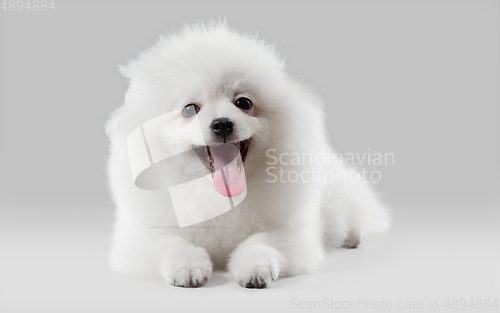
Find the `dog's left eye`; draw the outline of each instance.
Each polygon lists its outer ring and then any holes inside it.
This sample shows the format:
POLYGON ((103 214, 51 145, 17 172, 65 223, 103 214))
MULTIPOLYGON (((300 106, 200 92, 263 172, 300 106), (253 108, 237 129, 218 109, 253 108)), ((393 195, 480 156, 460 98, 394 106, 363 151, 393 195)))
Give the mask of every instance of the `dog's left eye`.
POLYGON ((200 110, 200 108, 195 104, 189 104, 185 106, 182 111, 182 116, 185 118, 190 118, 197 114, 200 110))
POLYGON ((235 105, 239 108, 243 110, 249 110, 251 109, 253 105, 250 99, 243 97, 236 99, 235 105))

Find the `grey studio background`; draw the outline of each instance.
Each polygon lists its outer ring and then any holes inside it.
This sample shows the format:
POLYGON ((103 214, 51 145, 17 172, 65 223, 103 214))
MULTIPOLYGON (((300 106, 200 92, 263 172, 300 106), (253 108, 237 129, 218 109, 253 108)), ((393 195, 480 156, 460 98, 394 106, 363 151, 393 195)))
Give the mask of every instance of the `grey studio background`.
POLYGON ((499 151, 500 51, 500 1, 407 1, 241 2, 190 2, 140 1, 55 1, 55 12, 0 11, 0 312, 128 312, 164 312, 204 310, 281 312, 298 311, 321 302, 315 311, 384 311, 380 305, 406 311, 460 309, 451 305, 465 299, 472 305, 458 311, 500 311, 499 151), (205 287, 197 289, 174 288, 159 280, 130 278, 108 271, 106 258, 114 211, 106 186, 104 171, 108 145, 103 126, 110 112, 121 103, 128 84, 116 69, 155 41, 159 34, 178 28, 182 23, 224 17, 235 29, 259 34, 286 54, 289 72, 314 87, 327 103, 329 130, 333 144, 340 153, 394 153, 394 165, 363 164, 370 171, 379 171, 383 178, 376 186, 394 209, 394 226, 388 234, 367 240, 359 249, 330 251, 324 264, 310 274, 277 280, 266 290, 244 290, 225 273, 215 273, 205 287), (497 308, 484 305, 497 299, 497 308), (353 308, 363 300, 367 304, 353 308))

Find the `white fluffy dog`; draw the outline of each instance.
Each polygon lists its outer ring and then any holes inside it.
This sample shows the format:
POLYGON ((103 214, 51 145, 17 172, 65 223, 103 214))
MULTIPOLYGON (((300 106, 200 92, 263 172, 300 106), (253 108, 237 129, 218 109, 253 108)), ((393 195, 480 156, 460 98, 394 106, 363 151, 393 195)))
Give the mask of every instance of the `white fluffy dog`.
POLYGON ((169 284, 185 287, 199 287, 211 276, 213 269, 226 269, 242 287, 263 288, 277 278, 310 271, 323 261, 325 250, 330 247, 354 248, 368 235, 386 230, 389 226, 389 214, 365 181, 349 179, 354 170, 343 165, 341 160, 332 150, 327 135, 323 105, 320 99, 286 73, 283 61, 271 46, 259 39, 232 31, 225 23, 215 23, 208 26, 200 25, 186 27, 180 32, 164 37, 121 70, 130 82, 124 103, 110 118, 106 129, 111 142, 108 170, 110 186, 117 209, 110 259, 111 269, 126 273, 161 275, 169 284), (180 178, 195 173, 214 174, 221 143, 236 144, 243 159, 245 178, 240 177, 240 168, 228 166, 228 182, 202 180, 184 197, 202 210, 223 205, 219 198, 211 198, 214 188, 221 194, 220 186, 247 190, 246 198, 231 210, 191 227, 179 227, 174 210, 165 199, 169 193, 139 189, 135 186, 128 159, 127 138, 131 132, 142 124, 158 116, 177 110, 181 111, 160 128, 165 148, 174 151, 189 151, 168 166, 167 177, 180 178), (200 127, 205 141, 201 143, 195 133, 200 127))

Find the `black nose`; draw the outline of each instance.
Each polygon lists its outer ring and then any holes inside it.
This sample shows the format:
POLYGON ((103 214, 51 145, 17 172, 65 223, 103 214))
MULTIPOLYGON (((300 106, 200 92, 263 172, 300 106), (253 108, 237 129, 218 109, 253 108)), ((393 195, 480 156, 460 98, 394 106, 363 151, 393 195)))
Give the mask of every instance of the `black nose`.
POLYGON ((233 133, 233 128, 234 124, 233 121, 228 118, 218 118, 214 120, 213 120, 210 126, 213 132, 217 135, 224 139, 224 142, 228 136, 233 133))

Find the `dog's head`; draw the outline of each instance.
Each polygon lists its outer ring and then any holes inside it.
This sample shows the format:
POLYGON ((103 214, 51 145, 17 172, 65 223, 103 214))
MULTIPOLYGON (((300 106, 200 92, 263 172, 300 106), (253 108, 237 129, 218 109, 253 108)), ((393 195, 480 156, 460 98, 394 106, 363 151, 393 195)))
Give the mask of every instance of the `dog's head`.
MULTIPOLYGON (((160 39, 156 45, 142 53, 138 58, 122 68, 123 74, 130 79, 130 87, 127 94, 124 108, 132 119, 144 122, 157 116, 170 112, 176 112, 160 127, 165 146, 174 151, 185 151, 192 148, 192 155, 186 157, 185 162, 193 163, 195 158, 199 165, 203 164, 212 174, 222 166, 228 166, 229 174, 240 170, 241 161, 245 162, 245 169, 257 167, 264 159, 266 150, 273 147, 277 139, 287 140, 281 135, 287 133, 293 114, 300 115, 301 109, 291 103, 299 101, 293 98, 293 83, 284 72, 284 63, 272 47, 257 38, 242 35, 230 30, 223 22, 215 25, 187 27, 181 32, 160 39), (241 160, 230 166, 231 162, 238 158, 238 152, 241 160)), ((234 177, 229 179, 239 180, 235 172, 234 177)))

